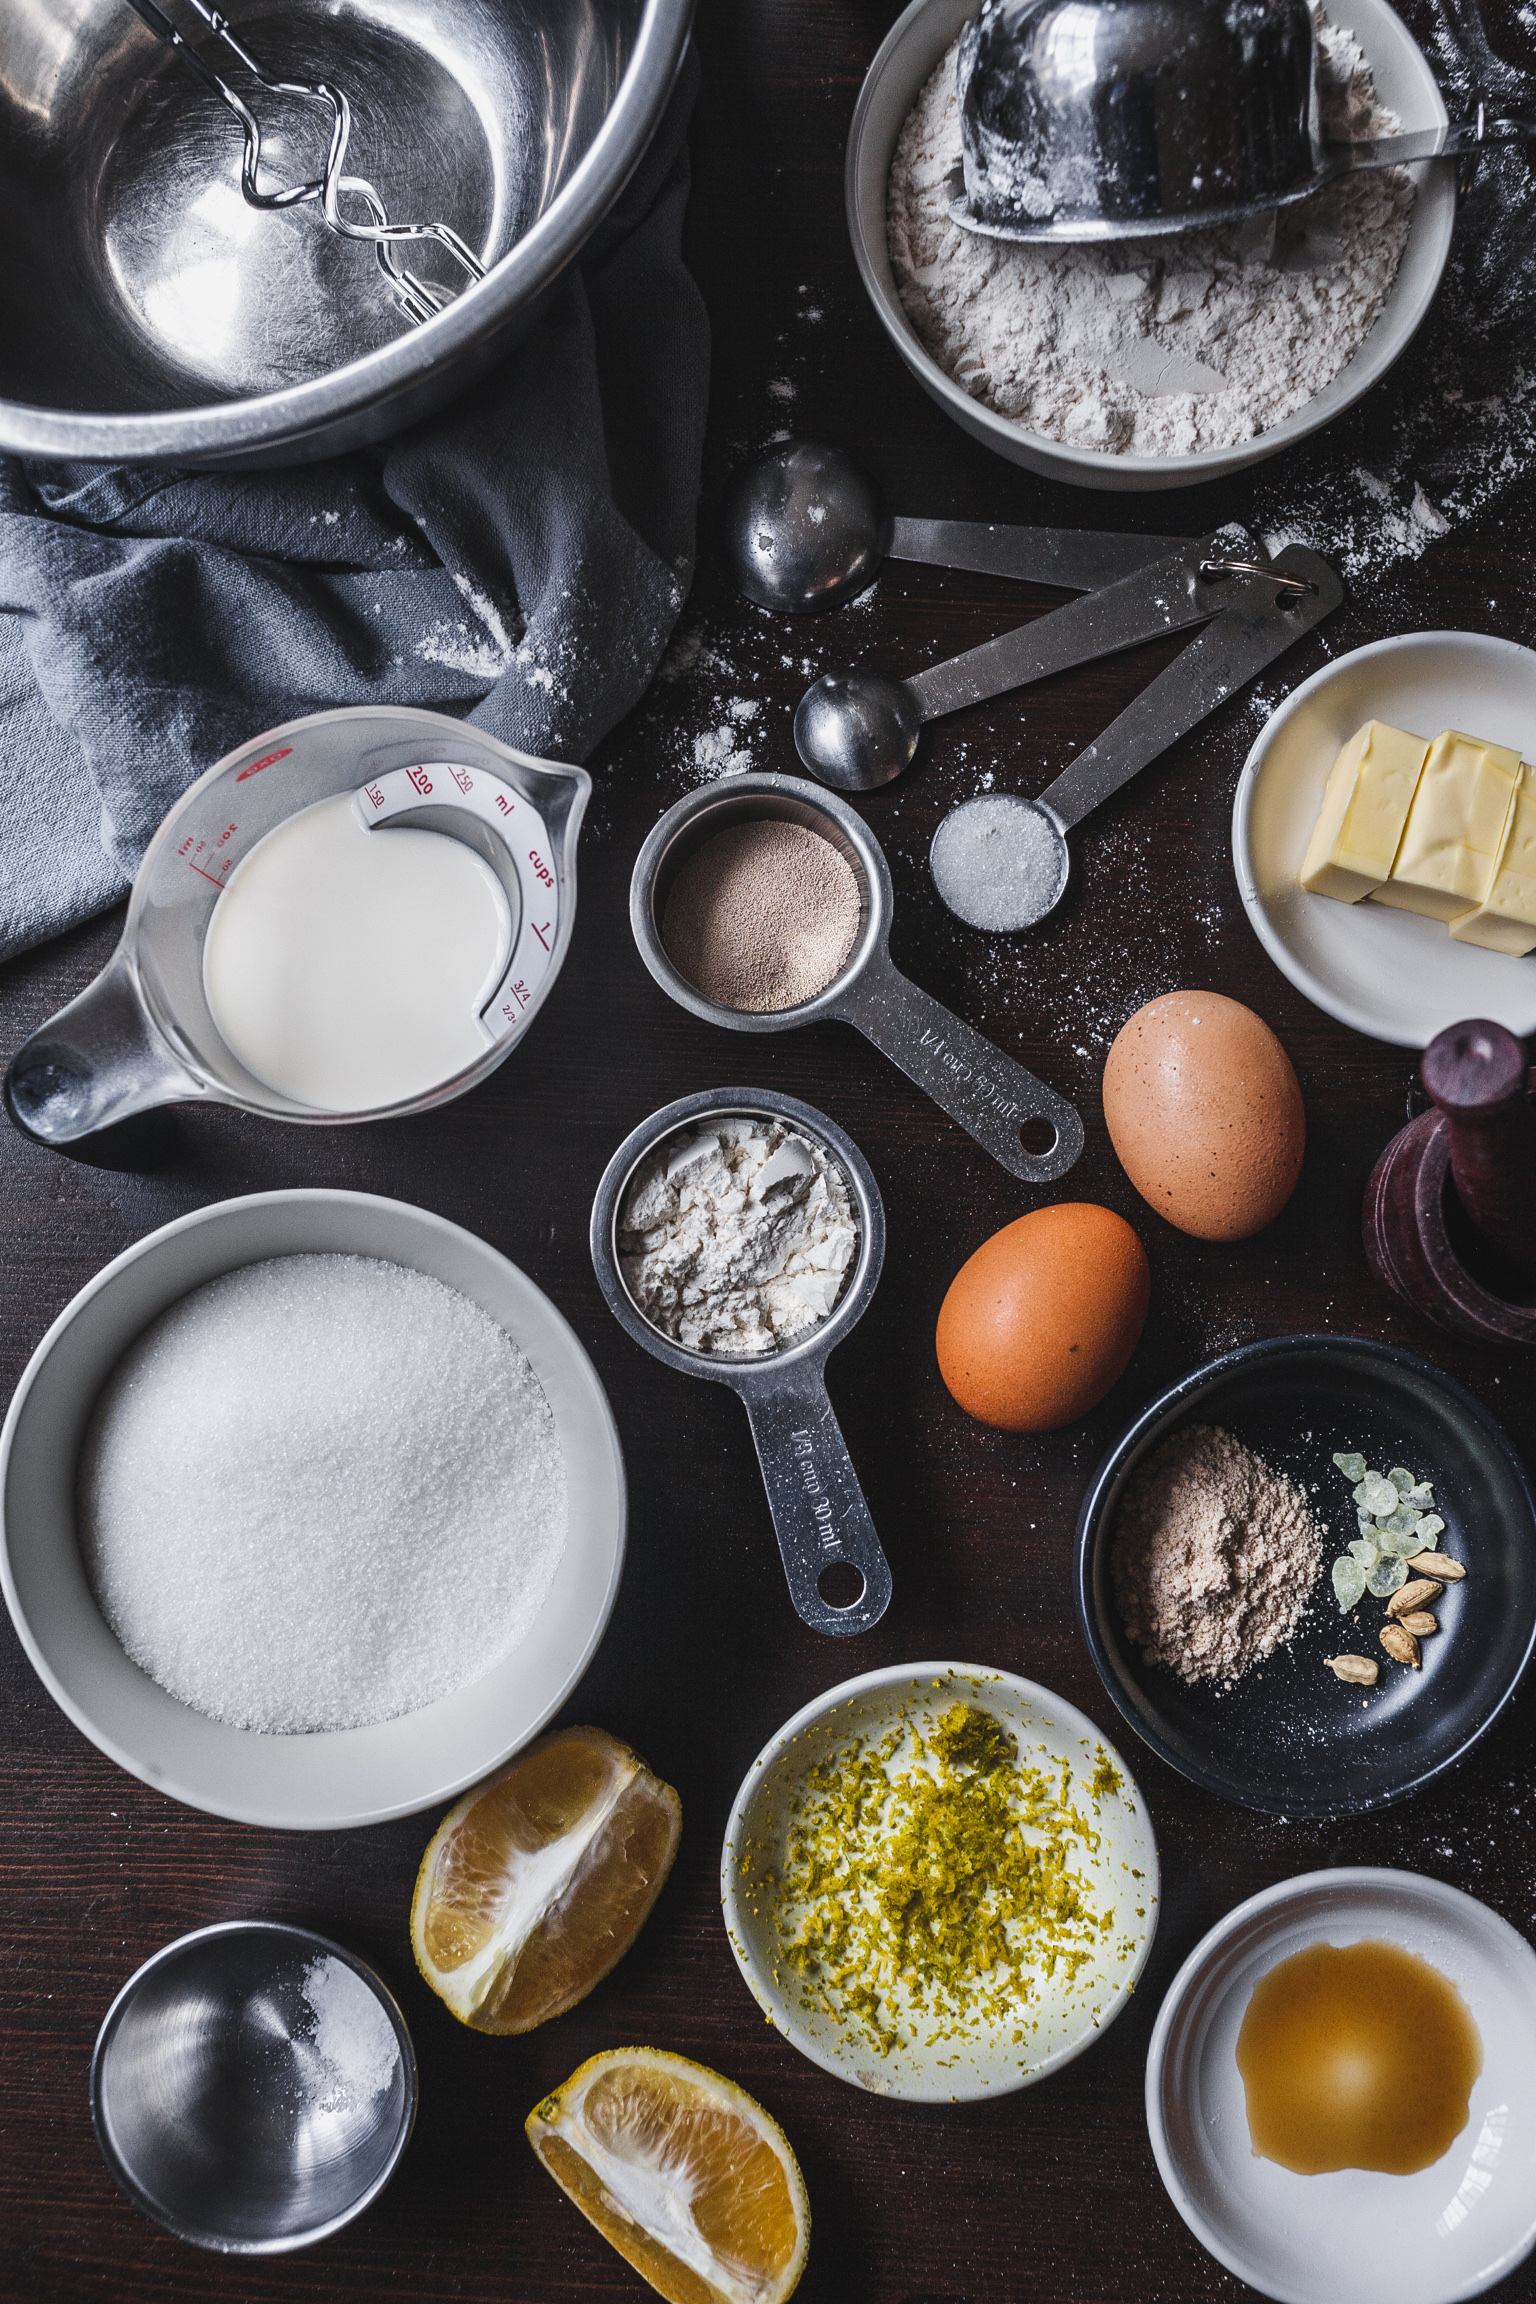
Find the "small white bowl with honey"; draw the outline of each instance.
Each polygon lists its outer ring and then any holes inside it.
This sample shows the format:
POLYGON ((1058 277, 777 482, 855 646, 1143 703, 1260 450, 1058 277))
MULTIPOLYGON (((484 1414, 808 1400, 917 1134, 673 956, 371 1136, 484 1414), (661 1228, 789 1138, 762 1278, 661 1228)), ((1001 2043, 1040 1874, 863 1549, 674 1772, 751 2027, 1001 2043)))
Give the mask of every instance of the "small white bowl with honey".
POLYGON ((1450 2304, 1482 2293, 1522 2263, 1536 2241, 1536 1954, 1513 1927, 1476 1900, 1430 1877, 1384 1869, 1339 1868, 1282 1882, 1238 1907, 1210 1932, 1183 1966, 1161 2006, 1149 2051, 1145 2102, 1154 2155, 1172 2201, 1203 2246, 1235 2275, 1282 2304, 1450 2304))

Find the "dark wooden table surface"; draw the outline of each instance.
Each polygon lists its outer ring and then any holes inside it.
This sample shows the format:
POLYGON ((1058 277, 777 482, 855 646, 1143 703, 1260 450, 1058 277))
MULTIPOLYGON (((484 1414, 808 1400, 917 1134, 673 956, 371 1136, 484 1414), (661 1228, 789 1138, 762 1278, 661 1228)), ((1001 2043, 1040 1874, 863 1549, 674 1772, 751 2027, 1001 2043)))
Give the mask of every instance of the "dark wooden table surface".
MULTIPOLYGON (((639 2283, 537 2169, 520 2130, 531 2105, 597 2048, 636 2041, 684 2052, 735 2077, 778 2116, 801 2158, 815 2212, 806 2304, 1147 2304, 1244 2294, 1195 2244, 1161 2190, 1142 2118, 1143 2057, 1162 1990, 1200 1935, 1239 1899, 1289 1874, 1346 1861, 1412 1867, 1468 1888, 1525 1931, 1536 1927, 1536 1699, 1518 1697, 1469 1763, 1425 1798, 1351 1825, 1286 1825, 1211 1800, 1133 1743, 1104 1695, 1073 1623, 1068 1564, 1076 1508, 1094 1462, 1152 1392, 1215 1351, 1260 1336, 1320 1328, 1409 1343, 1473 1386, 1529 1449, 1536 1436, 1529 1361, 1460 1349, 1417 1328, 1373 1286, 1359 1247, 1358 1201, 1374 1156, 1403 1119, 1411 1059, 1330 1023, 1274 972, 1243 918, 1228 857, 1230 792, 1266 705, 1329 656, 1391 631, 1463 625, 1532 641, 1531 490, 1519 477, 1425 552, 1370 570, 1328 628, 1077 835, 1078 873, 1065 910, 1028 936, 993 940, 958 928, 939 908, 923 863, 937 817, 987 775, 1036 790, 1157 668, 1149 650, 939 728, 915 772, 867 804, 896 876, 898 963, 1081 1105, 1088 1150, 1054 1194, 1015 1185, 861 1040, 837 1026, 738 1042, 669 1005, 634 954, 624 910, 632 855, 656 813, 698 777, 696 746, 726 728, 754 766, 793 768, 788 719, 810 674, 859 656, 909 670, 1054 603, 986 580, 890 569, 870 603, 832 623, 788 628, 733 601, 706 557, 665 678, 598 758, 573 952, 529 1039, 486 1087, 433 1120, 320 1134, 209 1112, 183 1120, 169 1164, 140 1176, 48 1155, 0 1124, 0 1365, 8 1392, 52 1317, 111 1255, 185 1209, 253 1189, 326 1183, 403 1196, 478 1231, 530 1273, 573 1321, 611 1393, 633 1493, 628 1565, 607 1638, 570 1711, 630 1739, 681 1792, 686 1826, 678 1865, 636 1949, 580 2008, 525 2041, 494 2042, 459 2028, 414 1975, 406 1913, 431 1817, 352 1834, 290 1836, 238 1828, 181 1808, 119 1771, 65 1723, 4 1628, 0 1675, 0 2293, 20 2299, 482 2299, 531 2304, 639 2296, 639 2283), (975 2109, 902 2108, 840 2087, 767 2029, 733 1966, 718 1910, 718 1850, 731 1795, 753 1755, 787 1714, 848 1672, 919 1657, 971 1660, 1034 1676, 1085 1709, 1125 1748, 1152 1809, 1165 1866, 1161 1926, 1143 1988, 1094 2050, 1045 2085, 975 2109), (716 1084, 761 1082, 809 1100, 850 1130, 876 1169, 889 1215, 889 1257, 871 1312, 832 1363, 831 1388, 895 1572, 895 1602, 875 1632, 846 1647, 812 1636, 790 1612, 744 1419, 732 1396, 666 1373, 621 1334, 598 1297, 584 1241, 591 1191, 618 1138, 664 1100, 716 1084), (85 2086, 93 2035, 118 1984, 159 1944, 194 1925, 245 1914, 312 1922, 374 1961, 402 1998, 421 2058, 421 2119, 398 2179, 361 2224, 305 2257, 219 2262, 159 2234, 120 2198, 93 2148, 85 2086), (1140 1002, 1178 985, 1218 989, 1252 1004, 1282 1035, 1305 1089, 1310 1133, 1302 1186, 1274 1228, 1242 1246, 1197 1244, 1154 1218, 1120 1172, 1104 1133, 1098 1083, 1108 1041, 1140 1002), (932 1326, 949 1277, 986 1234, 1045 1197, 1100 1199, 1136 1224, 1153 1263, 1152 1314, 1128 1374, 1086 1422, 1044 1439, 1003 1436, 967 1421, 938 1380, 932 1326)), ((708 480, 785 425, 856 447, 910 512, 1188 528, 1283 500, 1297 470, 1190 497, 1110 498, 1050 489, 966 442, 899 367, 858 287, 842 223, 841 146, 860 75, 894 10, 889 0, 705 0, 692 255, 717 331, 708 480)), ((102 964, 118 928, 114 915, 0 970, 0 1049, 5 1056, 102 964)), ((1366 466, 1434 374, 1427 361, 1351 420, 1342 456, 1366 466)))

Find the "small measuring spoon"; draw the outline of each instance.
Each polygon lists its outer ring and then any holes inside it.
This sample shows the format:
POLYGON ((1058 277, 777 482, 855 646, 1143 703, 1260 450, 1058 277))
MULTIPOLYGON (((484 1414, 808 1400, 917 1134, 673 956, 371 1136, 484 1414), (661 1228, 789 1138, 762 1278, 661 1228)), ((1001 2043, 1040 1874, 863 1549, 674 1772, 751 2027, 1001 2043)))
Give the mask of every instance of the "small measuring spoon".
POLYGON ((1085 1142, 1082 1121, 1072 1105, 898 971, 889 959, 888 940, 894 902, 889 866, 879 845, 853 807, 801 779, 744 772, 689 794, 660 818, 637 855, 630 890, 630 922, 642 958, 656 981, 678 1004, 709 1023, 747 1033, 779 1032, 833 1017, 856 1026, 1012 1175, 1031 1183, 1053 1182, 1075 1163, 1085 1142), (789 1009, 762 1012, 732 1009, 708 998, 675 967, 660 934, 667 897, 681 867, 703 842, 737 824, 766 817, 801 824, 827 840, 848 862, 860 889, 860 925, 842 973, 816 997, 789 1009))
POLYGON ((770 449, 739 467, 728 484, 721 507, 719 538, 727 573, 748 599, 777 612, 811 614, 832 610, 868 588, 886 558, 1017 579, 1067 590, 1094 591, 1163 556, 1183 539, 950 520, 916 520, 892 515, 876 480, 845 451, 825 443, 795 441, 770 449))
POLYGON ((825 675, 808 688, 796 712, 793 737, 801 759, 821 781, 844 791, 871 790, 891 780, 912 762, 923 726, 938 718, 1128 647, 1208 621, 1226 606, 1235 585, 1247 586, 1268 602, 1275 587, 1247 534, 1230 526, 1204 538, 1184 541, 1156 561, 1042 617, 904 680, 865 669, 825 675))
POLYGON ((983 794, 960 804, 941 821, 930 848, 930 868, 937 891, 947 907, 967 924, 996 931, 1016 930, 1043 920, 1065 891, 1070 863, 1066 833, 1338 606, 1344 590, 1330 564, 1305 547, 1290 546, 1277 556, 1268 586, 1249 589, 1223 610, 1093 743, 1077 756, 1036 800, 1015 794, 983 794), (975 873, 973 833, 993 844, 985 878, 975 873))
POLYGON ((868 1308, 882 1267, 885 1236, 883 1204, 872 1171, 852 1141, 820 1112, 796 1100, 757 1089, 727 1089, 684 1097, 652 1115, 624 1140, 603 1172, 592 1210, 590 1240, 595 1273, 609 1307, 629 1335, 666 1365, 684 1374, 725 1385, 739 1394, 748 1416, 793 1605, 803 1621, 818 1632, 842 1637, 867 1630, 883 1616, 893 1591, 890 1570, 825 1386, 825 1361, 868 1308), (856 1213, 860 1239, 855 1262, 837 1304, 825 1320, 777 1352, 748 1358, 700 1353, 665 1337, 640 1311, 624 1282, 618 1259, 618 1229, 632 1180, 644 1158, 667 1138, 731 1116, 780 1120, 825 1146, 843 1172, 856 1213), (860 1592, 840 1607, 820 1590, 834 1569, 859 1579, 860 1592))

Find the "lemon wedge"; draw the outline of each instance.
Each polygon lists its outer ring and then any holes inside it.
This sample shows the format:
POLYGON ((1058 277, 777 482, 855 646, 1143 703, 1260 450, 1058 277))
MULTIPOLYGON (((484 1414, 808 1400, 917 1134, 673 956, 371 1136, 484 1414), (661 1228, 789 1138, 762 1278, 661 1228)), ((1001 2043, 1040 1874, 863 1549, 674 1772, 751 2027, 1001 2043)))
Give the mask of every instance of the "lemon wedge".
POLYGON ((808 2254, 810 2213, 804 2182, 792 2149, 777 2123, 739 2086, 685 2057, 657 2050, 625 2047, 592 2057, 529 2115, 525 2131, 542 2164, 585 2216, 669 2304, 783 2304, 798 2284, 808 2254))
POLYGON ((571 2007, 595 1986, 628 1950, 656 1899, 675 1855, 681 1824, 680 1799, 628 1747, 599 1729, 563 1729, 537 1741, 452 1808, 424 1853, 411 1911, 412 1944, 421 1974, 457 2017, 472 2028, 495 2034, 522 2033, 571 2007))

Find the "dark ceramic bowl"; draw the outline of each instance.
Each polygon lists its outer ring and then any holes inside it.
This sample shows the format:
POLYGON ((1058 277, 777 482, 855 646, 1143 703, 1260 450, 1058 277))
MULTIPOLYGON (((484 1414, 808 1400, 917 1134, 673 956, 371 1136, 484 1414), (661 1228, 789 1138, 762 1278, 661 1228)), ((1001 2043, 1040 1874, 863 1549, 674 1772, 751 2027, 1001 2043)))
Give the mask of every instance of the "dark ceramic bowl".
POLYGON ((1077 1597, 1082 1628, 1105 1687, 1127 1721, 1159 1755, 1201 1787, 1247 1806, 1287 1817, 1328 1818, 1361 1813, 1407 1797, 1462 1757, 1488 1728, 1518 1683, 1536 1643, 1536 1493, 1506 1432, 1470 1392, 1406 1351, 1349 1337, 1306 1335, 1255 1343, 1195 1370, 1146 1408, 1099 1466, 1081 1509, 1076 1546, 1077 1597), (1294 1639, 1222 1693, 1145 1662, 1124 1635, 1109 1573, 1114 1524, 1128 1477, 1177 1428, 1190 1422, 1222 1426, 1307 1490, 1325 1530, 1323 1570, 1294 1639), (1343 1617, 1332 1594, 1328 1568, 1358 1530, 1349 1485, 1331 1462, 1334 1453, 1352 1450, 1380 1471, 1401 1463, 1435 1484, 1435 1508, 1447 1525, 1436 1546, 1465 1563, 1468 1575, 1433 1603, 1442 1629, 1424 1642, 1419 1672, 1388 1661, 1376 1642, 1385 1606, 1368 1595, 1343 1617), (1375 1690, 1340 1684, 1322 1660, 1341 1651, 1376 1656, 1383 1667, 1375 1690))

